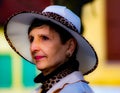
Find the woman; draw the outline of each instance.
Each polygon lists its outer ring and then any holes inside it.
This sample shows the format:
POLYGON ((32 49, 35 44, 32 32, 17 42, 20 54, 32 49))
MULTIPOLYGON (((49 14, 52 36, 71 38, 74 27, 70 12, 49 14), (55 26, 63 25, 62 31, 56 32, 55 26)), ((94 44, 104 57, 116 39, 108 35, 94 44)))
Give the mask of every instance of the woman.
POLYGON ((32 92, 34 93, 86 93, 93 93, 93 92, 86 81, 84 80, 83 75, 85 75, 91 72, 96 68, 98 63, 97 60, 97 56, 94 50, 87 40, 80 35, 80 18, 71 11, 65 7, 64 6, 52 5, 53 6, 49 6, 42 11, 42 13, 28 12, 23 12, 16 15, 10 18, 5 26, 5 36, 8 42, 13 49, 21 56, 30 62, 36 65, 37 69, 41 71, 43 71, 33 80, 37 83, 41 83, 43 84, 32 92))

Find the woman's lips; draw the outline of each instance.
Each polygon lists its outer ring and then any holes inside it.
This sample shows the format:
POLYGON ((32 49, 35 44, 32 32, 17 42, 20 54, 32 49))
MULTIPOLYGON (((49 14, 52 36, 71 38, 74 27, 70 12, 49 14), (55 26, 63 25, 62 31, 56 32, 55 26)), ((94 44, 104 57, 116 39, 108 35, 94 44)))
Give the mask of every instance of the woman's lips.
POLYGON ((39 60, 45 57, 43 56, 35 56, 34 59, 38 61, 39 60))

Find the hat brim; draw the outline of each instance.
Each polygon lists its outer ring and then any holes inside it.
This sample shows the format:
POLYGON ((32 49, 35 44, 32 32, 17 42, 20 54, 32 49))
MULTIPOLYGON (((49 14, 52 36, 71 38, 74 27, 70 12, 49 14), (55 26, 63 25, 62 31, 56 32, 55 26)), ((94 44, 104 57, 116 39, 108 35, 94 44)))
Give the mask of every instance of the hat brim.
POLYGON ((80 35, 76 32, 70 29, 64 25, 59 22, 57 22, 57 21, 47 17, 38 13, 30 12, 24 12, 17 14, 11 17, 7 22, 4 29, 5 31, 5 36, 10 45, 15 51, 16 52, 25 59, 29 61, 29 62, 34 64, 32 60, 32 58, 30 53, 30 49, 29 45, 30 46, 28 38, 28 29, 31 24, 32 21, 36 18, 37 18, 44 21, 44 20, 48 20, 60 26, 65 29, 70 33, 72 34, 70 35, 74 35, 73 36, 77 41, 78 45, 77 60, 79 61, 80 67, 79 65, 79 70, 85 75, 91 72, 97 67, 98 63, 98 59, 96 53, 93 48, 85 38, 81 35, 80 35))

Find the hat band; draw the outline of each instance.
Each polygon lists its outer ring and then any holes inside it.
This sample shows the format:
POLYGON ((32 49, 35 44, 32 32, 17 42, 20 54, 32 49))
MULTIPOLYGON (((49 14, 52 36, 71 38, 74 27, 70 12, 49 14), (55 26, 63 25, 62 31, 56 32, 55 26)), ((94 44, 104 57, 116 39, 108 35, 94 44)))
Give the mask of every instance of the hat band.
POLYGON ((41 15, 45 16, 51 19, 55 19, 53 20, 57 21, 66 26, 72 30, 76 32, 79 32, 77 28, 72 24, 73 23, 69 21, 63 17, 55 13, 51 12, 42 12, 41 15))

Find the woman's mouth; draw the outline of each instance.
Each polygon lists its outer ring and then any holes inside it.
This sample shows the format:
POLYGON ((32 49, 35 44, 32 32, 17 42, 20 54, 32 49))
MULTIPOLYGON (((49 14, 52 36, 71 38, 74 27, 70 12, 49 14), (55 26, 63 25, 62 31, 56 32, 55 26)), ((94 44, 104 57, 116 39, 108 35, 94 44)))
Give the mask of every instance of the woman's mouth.
POLYGON ((36 56, 33 58, 37 61, 45 57, 43 56, 36 56))

